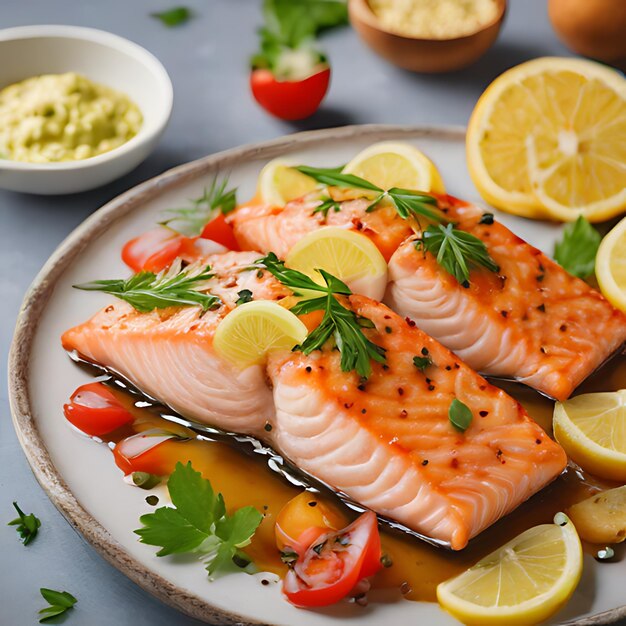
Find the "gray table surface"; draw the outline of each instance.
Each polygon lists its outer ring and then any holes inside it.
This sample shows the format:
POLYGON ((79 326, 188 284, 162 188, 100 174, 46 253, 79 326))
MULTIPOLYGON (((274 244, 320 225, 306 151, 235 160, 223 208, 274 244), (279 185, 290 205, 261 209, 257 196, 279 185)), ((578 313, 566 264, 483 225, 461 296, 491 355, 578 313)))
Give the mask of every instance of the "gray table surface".
MULTIPOLYGON (((101 189, 73 196, 43 197, 0 191, 0 344, 2 380, 6 380, 6 360, 15 320, 25 290, 52 251, 89 214, 124 190, 175 165, 240 144, 264 140, 300 130, 359 123, 430 124, 465 124, 479 94, 494 77, 510 66, 537 56, 569 54, 555 37, 548 22, 544 0, 511 0, 509 13, 498 42, 484 58, 467 71, 441 76, 416 76, 388 65, 362 45, 353 31, 347 28, 330 34, 323 41, 333 66, 333 84, 321 111, 308 121, 291 124, 269 118, 252 100, 247 87, 247 59, 256 46, 255 28, 259 25, 261 0, 186 0, 182 3, 195 9, 196 18, 182 27, 168 30, 148 14, 180 3, 176 0, 22 0, 18 2, 0 1, 0 26, 7 27, 37 23, 61 23, 103 28, 135 41, 155 54, 164 64, 174 83, 175 103, 172 120, 157 150, 136 171, 101 189)), ((11 423, 5 385, 0 386, 0 626, 25 626, 36 623, 36 610, 45 604, 37 591, 42 587, 68 590, 78 597, 79 602, 64 622, 86 626, 198 624, 148 595, 107 563, 76 534, 49 501, 34 478, 19 445, 11 423), (18 500, 25 511, 36 513, 43 523, 39 537, 28 548, 21 545, 13 528, 4 525, 12 516, 11 500, 18 500)))

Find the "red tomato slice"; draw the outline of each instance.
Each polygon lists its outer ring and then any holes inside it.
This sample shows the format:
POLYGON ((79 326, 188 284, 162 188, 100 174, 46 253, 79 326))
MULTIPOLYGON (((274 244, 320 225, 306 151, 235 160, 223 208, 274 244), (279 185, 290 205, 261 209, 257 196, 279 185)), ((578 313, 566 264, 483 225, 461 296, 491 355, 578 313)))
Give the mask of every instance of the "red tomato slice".
POLYGON ((160 227, 151 230, 127 242, 122 250, 122 261, 136 272, 144 270, 154 272, 158 272, 170 265, 179 255, 183 244, 186 238, 166 228, 160 227))
POLYGON ((256 69, 251 72, 250 80, 251 90, 258 103, 267 111, 278 118, 286 120, 297 120, 309 117, 318 109, 328 89, 330 78, 330 68, 326 67, 304 79, 297 81, 278 81, 269 69, 256 69))
POLYGON ((103 383, 95 382, 79 386, 72 395, 69 403, 64 405, 64 413, 69 422, 86 434, 93 436, 101 436, 111 432, 134 420, 134 416, 121 404, 110 390, 103 383))
POLYGON ((201 238, 214 241, 222 245, 229 250, 233 250, 238 251, 240 248, 235 238, 232 227, 226 222, 225 216, 220 212, 217 216, 206 225, 201 235, 201 238))
POLYGON ((133 435, 117 443, 113 451, 115 464, 127 475, 137 471, 158 475, 166 475, 171 471, 172 467, 171 459, 163 453, 161 446, 168 441, 177 438, 175 434, 165 432, 161 430, 151 430, 133 435))
POLYGON ((329 533, 317 538, 304 555, 301 555, 287 574, 283 583, 283 592, 289 602, 300 607, 315 607, 331 605, 348 596, 360 580, 372 575, 382 567, 380 562, 381 547, 376 516, 373 512, 366 512, 344 530, 329 533))

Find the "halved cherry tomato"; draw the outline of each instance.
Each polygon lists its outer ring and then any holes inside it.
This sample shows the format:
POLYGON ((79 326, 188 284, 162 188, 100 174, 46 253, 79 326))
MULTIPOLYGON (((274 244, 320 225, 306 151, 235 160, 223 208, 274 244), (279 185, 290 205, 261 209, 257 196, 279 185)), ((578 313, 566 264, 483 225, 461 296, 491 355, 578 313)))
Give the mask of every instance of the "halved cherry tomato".
POLYGON ((289 602, 300 607, 316 607, 334 604, 351 593, 361 580, 376 573, 381 567, 381 545, 376 516, 373 512, 367 512, 343 530, 327 533, 318 537, 303 555, 299 556, 292 568, 288 572, 283 583, 283 592, 289 602))
POLYGON ((277 80, 270 69, 255 69, 251 72, 250 81, 252 93, 259 104, 267 111, 278 118, 286 120, 297 120, 309 117, 318 109, 327 91, 330 80, 330 67, 324 65, 320 70, 301 80, 277 80))
POLYGON ((178 439, 175 434, 156 429, 154 429, 133 435, 117 443, 113 451, 115 463, 126 475, 136 472, 144 472, 157 475, 166 475, 172 471, 175 463, 165 452, 165 444, 173 439, 178 439))
POLYGON ((276 517, 275 530, 277 547, 282 551, 292 550, 298 554, 303 554, 310 545, 321 535, 331 530, 335 530, 345 527, 348 523, 347 517, 337 509, 327 504, 310 492, 304 491, 285 504, 276 517))
POLYGON ((170 265, 180 254, 184 242, 186 238, 164 227, 159 227, 146 232, 127 242, 122 249, 122 261, 136 272, 144 270, 158 272, 170 265))
POLYGON ((239 251, 240 248, 235 238, 233 228, 226 221, 225 217, 221 212, 217 216, 206 225, 201 235, 201 238, 211 240, 220 244, 229 250, 239 251))
POLYGON ((99 382, 84 384, 77 388, 70 398, 70 402, 64 405, 64 413, 68 421, 84 433, 93 436, 101 436, 111 432, 134 420, 134 416, 121 404, 110 390, 103 384, 99 382))

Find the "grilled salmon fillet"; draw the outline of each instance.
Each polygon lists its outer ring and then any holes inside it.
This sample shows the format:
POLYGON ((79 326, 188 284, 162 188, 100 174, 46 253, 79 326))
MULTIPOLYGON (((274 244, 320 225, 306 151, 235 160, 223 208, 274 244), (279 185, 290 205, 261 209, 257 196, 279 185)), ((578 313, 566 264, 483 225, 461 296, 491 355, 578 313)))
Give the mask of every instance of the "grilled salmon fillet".
POLYGON ((250 289, 256 298, 280 299, 289 293, 267 273, 247 270, 259 253, 232 253, 208 258, 215 275, 208 287, 225 305, 200 317, 198 308, 173 308, 142 314, 122 303, 112 304, 89 321, 63 334, 63 346, 122 375, 137 387, 187 417, 231 431, 253 435, 267 442, 296 466, 367 507, 453 549, 461 549, 473 537, 555 478, 565 468, 566 456, 514 399, 485 381, 447 349, 382 304, 358 295, 345 301, 357 314, 369 318, 376 328, 363 330, 371 340, 386 349, 387 365, 373 364, 373 375, 365 382, 354 373, 341 371, 339 353, 330 346, 309 355, 287 351, 271 354, 265 367, 256 366, 240 371, 219 359, 211 345, 218 322, 233 308, 239 289, 250 289), (450 404, 455 397, 469 407, 474 418, 465 432, 458 431, 449 418, 450 404), (415 356, 430 359, 421 370, 413 362, 415 356))
POLYGON ((342 226, 364 233, 377 245, 389 263, 389 283, 384 302, 401 315, 412 319, 426 332, 454 351, 471 367, 487 375, 517 380, 559 400, 566 399, 581 382, 626 342, 626 316, 615 308, 598 292, 581 280, 574 277, 535 248, 515 235, 499 222, 480 224, 483 209, 449 196, 438 196, 439 206, 447 218, 483 241, 500 268, 498 275, 482 269, 472 271, 470 288, 464 288, 438 264, 432 254, 415 251, 415 241, 406 241, 415 234, 390 206, 367 213, 368 200, 360 199, 343 202, 340 211, 329 211, 326 217, 314 212, 320 201, 310 195, 279 208, 253 202, 238 209, 229 217, 241 247, 275 252, 284 258, 294 244, 309 231, 328 225, 342 226))
POLYGON ((599 293, 582 280, 571 275, 541 252, 515 235, 499 222, 481 224, 482 209, 463 202, 450 204, 448 215, 460 228, 480 238, 500 268, 497 274, 481 270, 472 270, 468 289, 462 286, 437 263, 433 255, 416 249, 415 240, 405 240, 389 261, 389 283, 384 301, 400 314, 411 318, 427 333, 438 339, 476 370, 495 376, 516 379, 553 398, 563 400, 626 341, 626 316, 614 307, 599 293))

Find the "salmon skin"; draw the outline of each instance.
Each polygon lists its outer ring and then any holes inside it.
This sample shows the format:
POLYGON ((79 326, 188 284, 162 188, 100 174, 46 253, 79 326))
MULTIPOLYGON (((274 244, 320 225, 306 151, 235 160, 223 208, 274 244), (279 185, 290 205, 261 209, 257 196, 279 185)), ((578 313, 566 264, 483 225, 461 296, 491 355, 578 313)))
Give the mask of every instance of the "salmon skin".
POLYGON ((400 314, 411 318, 426 332, 439 340, 475 369, 493 376, 515 379, 555 399, 565 400, 582 381, 620 348, 626 340, 626 316, 614 307, 599 293, 582 280, 574 277, 540 251, 515 235, 499 222, 481 223, 482 209, 463 202, 450 204, 448 215, 462 229, 481 239, 500 268, 498 274, 482 270, 472 270, 468 289, 462 286, 437 263, 434 256, 417 249, 415 239, 406 240, 392 256, 389 263, 389 282, 384 301, 400 314))
POLYGON ((369 339, 386 349, 387 364, 372 363, 373 373, 367 381, 341 369, 339 353, 329 345, 307 356, 300 352, 282 351, 271 354, 266 365, 239 370, 220 359, 211 346, 216 327, 227 312, 233 308, 239 289, 250 289, 256 298, 278 300, 289 294, 270 274, 248 269, 260 254, 247 252, 206 258, 216 275, 207 287, 222 299, 223 306, 200 317, 199 308, 173 308, 141 314, 123 303, 112 304, 87 322, 68 331, 62 337, 64 348, 119 374, 140 390, 186 417, 226 430, 253 436, 267 443, 295 466, 362 505, 437 542, 461 549, 476 535, 553 480, 565 468, 566 454, 526 413, 518 402, 480 377, 449 350, 380 303, 361 296, 352 296, 344 302, 357 314, 372 320, 374 328, 364 330, 369 339), (473 421, 463 433, 449 419, 450 406, 455 397, 470 409, 473 421))
POLYGON ((565 400, 581 382, 618 350, 626 340, 626 316, 615 308, 598 292, 581 280, 572 276, 538 250, 515 235, 499 222, 480 223, 484 210, 450 196, 437 196, 439 207, 449 220, 482 240, 501 270, 496 274, 483 269, 472 271, 470 288, 464 288, 438 264, 432 254, 416 250, 414 232, 392 207, 383 207, 368 213, 369 201, 364 199, 345 201, 338 212, 329 211, 326 217, 314 211, 320 202, 314 194, 279 208, 253 202, 234 211, 229 218, 242 248, 254 247, 265 252, 272 250, 284 258, 295 243, 307 233, 327 225, 341 226, 364 233, 377 245, 389 263, 389 283, 384 302, 399 314, 416 322, 420 328, 455 352, 470 366, 488 376, 517 380, 552 398, 565 400))

